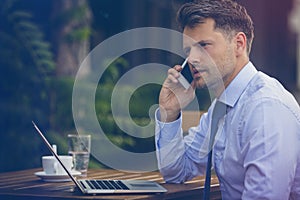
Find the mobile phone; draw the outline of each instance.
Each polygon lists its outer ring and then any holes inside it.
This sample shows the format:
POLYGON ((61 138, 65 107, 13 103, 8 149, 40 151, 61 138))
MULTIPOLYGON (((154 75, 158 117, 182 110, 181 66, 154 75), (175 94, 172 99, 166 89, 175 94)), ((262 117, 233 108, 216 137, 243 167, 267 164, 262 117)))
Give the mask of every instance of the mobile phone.
POLYGON ((183 70, 182 68, 181 75, 178 80, 179 80, 179 82, 183 85, 185 89, 188 89, 193 80, 193 77, 189 67, 187 64, 187 59, 183 62, 182 66, 183 70))

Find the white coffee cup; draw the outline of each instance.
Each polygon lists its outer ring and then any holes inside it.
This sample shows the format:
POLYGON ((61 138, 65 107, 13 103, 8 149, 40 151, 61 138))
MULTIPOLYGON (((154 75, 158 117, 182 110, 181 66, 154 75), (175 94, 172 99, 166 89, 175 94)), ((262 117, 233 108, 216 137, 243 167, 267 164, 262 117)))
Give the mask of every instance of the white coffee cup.
MULTIPOLYGON (((54 175, 63 175, 67 174, 61 165, 54 156, 43 156, 42 159, 42 164, 45 174, 54 175)), ((60 159, 68 170, 69 171, 71 171, 73 166, 73 163, 72 156, 64 155, 60 155, 59 157, 60 159)))

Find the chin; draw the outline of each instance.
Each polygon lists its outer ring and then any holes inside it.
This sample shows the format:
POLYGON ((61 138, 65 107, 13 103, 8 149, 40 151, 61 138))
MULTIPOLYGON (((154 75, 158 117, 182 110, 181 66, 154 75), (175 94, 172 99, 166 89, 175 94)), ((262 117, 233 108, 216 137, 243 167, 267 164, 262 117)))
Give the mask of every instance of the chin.
POLYGON ((196 88, 200 89, 207 88, 207 85, 203 79, 199 80, 198 80, 194 83, 196 83, 195 86, 196 84, 196 88))
POLYGON ((206 87, 206 83, 203 78, 197 78, 195 79, 194 80, 195 84, 196 88, 197 88, 201 89, 206 87))

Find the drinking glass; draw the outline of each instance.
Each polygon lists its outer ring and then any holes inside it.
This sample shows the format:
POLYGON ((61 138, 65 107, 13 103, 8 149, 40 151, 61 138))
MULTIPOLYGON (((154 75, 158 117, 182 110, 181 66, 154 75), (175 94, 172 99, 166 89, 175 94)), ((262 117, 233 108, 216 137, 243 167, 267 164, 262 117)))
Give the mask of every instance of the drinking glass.
POLYGON ((68 137, 68 154, 72 156, 73 158, 74 171, 75 170, 81 172, 82 176, 86 176, 88 168, 89 160, 90 156, 91 142, 91 135, 83 135, 73 134, 69 134, 68 137))

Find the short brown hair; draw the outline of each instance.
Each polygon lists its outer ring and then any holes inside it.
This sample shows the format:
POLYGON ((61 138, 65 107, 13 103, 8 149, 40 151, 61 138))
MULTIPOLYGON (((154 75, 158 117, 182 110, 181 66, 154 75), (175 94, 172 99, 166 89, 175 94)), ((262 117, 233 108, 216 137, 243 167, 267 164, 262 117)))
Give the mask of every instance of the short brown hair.
POLYGON ((211 18, 215 21, 215 28, 219 29, 223 31, 229 35, 234 31, 235 33, 240 32, 246 33, 247 41, 247 53, 249 54, 251 50, 251 47, 254 36, 254 28, 253 23, 251 18, 248 14, 245 8, 232 0, 199 0, 187 3, 182 6, 179 10, 177 14, 177 20, 182 30, 187 26, 192 28, 199 24, 203 22, 204 19, 211 18))

